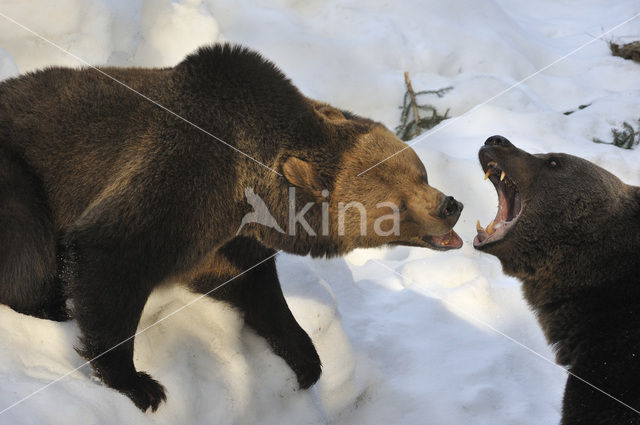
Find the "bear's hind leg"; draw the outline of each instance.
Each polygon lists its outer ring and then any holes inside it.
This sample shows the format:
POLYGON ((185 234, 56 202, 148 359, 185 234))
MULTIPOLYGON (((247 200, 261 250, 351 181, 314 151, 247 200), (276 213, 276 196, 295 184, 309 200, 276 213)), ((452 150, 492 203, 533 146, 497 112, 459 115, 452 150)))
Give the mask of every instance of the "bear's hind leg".
POLYGON ((56 243, 51 213, 44 195, 41 182, 20 158, 0 148, 0 303, 5 304, 18 312, 46 319, 61 321, 69 318, 65 307, 66 301, 62 285, 57 276, 56 243))
POLYGON ((300 387, 304 389, 314 384, 321 376, 321 361, 309 336, 299 325, 288 307, 280 286, 275 265, 274 251, 263 246, 253 239, 242 237, 236 237, 218 250, 201 269, 192 276, 188 286, 194 291, 205 293, 215 299, 227 302, 240 310, 244 317, 244 321, 269 343, 276 354, 283 358, 295 373, 300 387))

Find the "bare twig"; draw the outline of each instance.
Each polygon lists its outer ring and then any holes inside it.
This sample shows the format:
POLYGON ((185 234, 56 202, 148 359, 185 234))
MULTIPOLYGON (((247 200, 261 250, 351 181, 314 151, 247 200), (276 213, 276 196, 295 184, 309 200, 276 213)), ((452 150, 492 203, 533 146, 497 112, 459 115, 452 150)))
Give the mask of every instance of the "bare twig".
POLYGON ((421 131, 419 124, 420 119, 419 117, 418 108, 415 96, 415 93, 412 87, 411 82, 408 71, 404 72, 405 81, 409 95, 411 99, 411 102, 414 113, 415 129, 415 136, 420 135, 421 131))

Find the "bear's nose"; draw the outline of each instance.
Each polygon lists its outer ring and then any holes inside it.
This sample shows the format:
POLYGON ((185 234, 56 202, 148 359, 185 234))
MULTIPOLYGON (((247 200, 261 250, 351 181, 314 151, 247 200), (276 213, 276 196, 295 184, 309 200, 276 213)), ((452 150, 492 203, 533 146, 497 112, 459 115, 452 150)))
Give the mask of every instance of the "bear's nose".
POLYGON ((485 145, 488 146, 496 146, 509 147, 513 147, 513 145, 509 140, 502 136, 498 135, 495 135, 490 137, 485 141, 485 145))
POLYGON ((453 197, 449 196, 445 198, 439 211, 439 216, 442 218, 447 218, 454 215, 459 214, 463 208, 463 204, 457 201, 453 197))

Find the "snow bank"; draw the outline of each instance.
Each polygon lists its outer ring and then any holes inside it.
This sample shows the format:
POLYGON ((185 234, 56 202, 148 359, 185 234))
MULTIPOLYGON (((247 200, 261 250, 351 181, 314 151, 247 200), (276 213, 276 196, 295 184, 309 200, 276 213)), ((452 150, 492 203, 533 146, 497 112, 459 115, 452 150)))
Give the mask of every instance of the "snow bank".
MULTIPOLYGON (((518 283, 502 274, 497 259, 474 252, 470 243, 478 217, 484 224, 495 214, 496 194, 482 178, 475 153, 487 136, 499 133, 532 152, 561 151, 581 155, 618 174, 626 182, 640 185, 640 148, 630 152, 591 142, 592 136, 608 140, 610 127, 640 117, 640 75, 637 64, 610 56, 605 42, 597 41, 487 103, 494 96, 640 11, 636 1, 574 3, 551 1, 497 0, 403 1, 183 0, 70 0, 2 1, 0 11, 92 64, 168 67, 201 44, 226 40, 247 44, 277 63, 306 94, 395 127, 404 90, 402 72, 408 69, 417 90, 455 86, 444 98, 431 101, 441 109, 450 108, 452 117, 414 147, 427 166, 431 183, 466 203, 457 231, 467 243, 460 251, 443 253, 414 248, 359 250, 342 259, 323 261, 282 255, 277 262, 290 309, 313 339, 325 367, 321 380, 309 391, 297 391, 294 373, 224 304, 201 300, 137 337, 135 362, 167 386, 169 399, 156 414, 143 415, 125 397, 92 380, 87 367, 79 369, 20 404, 0 414, 0 424, 134 423, 139 424, 209 423, 462 424, 557 424, 565 376, 563 371, 500 334, 504 333, 552 361, 553 355, 522 298, 518 283), (561 113, 583 104, 592 105, 567 117, 561 113)), ((79 332, 74 322, 59 324, 23 316, 0 306, 0 411, 84 363, 72 349, 79 332)), ((0 16, 0 78, 50 65, 79 65, 73 58, 0 16)), ((153 294, 140 325, 145 326, 194 300, 194 295, 176 287, 153 294)), ((640 18, 607 35, 607 39, 640 34, 640 18)))

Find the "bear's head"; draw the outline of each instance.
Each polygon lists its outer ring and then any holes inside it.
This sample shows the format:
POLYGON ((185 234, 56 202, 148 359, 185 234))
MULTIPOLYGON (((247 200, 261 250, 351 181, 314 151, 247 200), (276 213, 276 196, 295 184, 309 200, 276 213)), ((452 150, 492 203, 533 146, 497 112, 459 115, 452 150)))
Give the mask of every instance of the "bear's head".
POLYGON ((614 269, 618 273, 630 273, 630 267, 637 262, 635 252, 640 246, 640 189, 625 184, 612 174, 591 162, 571 155, 554 153, 544 154, 530 154, 516 147, 502 136, 491 136, 479 152, 479 160, 485 175, 495 186, 498 196, 498 213, 485 230, 478 221, 478 233, 474 240, 474 248, 492 254, 499 258, 506 273, 527 281, 550 281, 563 285, 587 285, 593 282, 606 282, 614 269))
MULTIPOLYGON (((424 247, 440 250, 461 248, 462 240, 452 229, 460 215, 463 205, 450 196, 445 195, 429 185, 426 169, 414 151, 381 124, 335 108, 326 104, 310 100, 317 125, 313 134, 322 134, 321 142, 303 149, 294 146, 282 152, 279 168, 285 184, 276 191, 280 198, 289 197, 288 206, 281 204, 274 208, 276 221, 285 223, 280 230, 262 229, 260 238, 267 245, 293 253, 320 256, 342 255, 356 248, 378 247, 385 245, 402 245, 424 247), (292 190, 295 194, 292 208, 292 190)), ((272 199, 273 206, 278 202, 272 199)))

